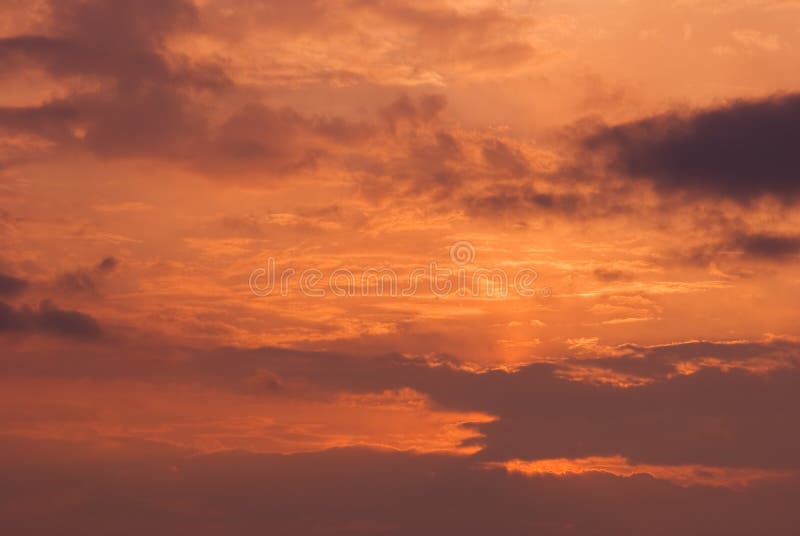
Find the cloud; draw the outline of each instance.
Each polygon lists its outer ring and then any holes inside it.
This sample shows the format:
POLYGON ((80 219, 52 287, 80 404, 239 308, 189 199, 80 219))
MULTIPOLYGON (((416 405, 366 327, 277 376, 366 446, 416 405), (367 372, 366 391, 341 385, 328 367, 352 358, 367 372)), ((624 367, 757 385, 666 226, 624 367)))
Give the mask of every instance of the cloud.
MULTIPOLYGON (((169 45, 183 37, 201 35, 212 40, 221 36, 204 33, 232 31, 209 23, 208 16, 239 19, 243 14, 261 13, 273 24, 298 24, 300 13, 305 26, 307 13, 326 14, 329 10, 312 2, 296 12, 270 2, 241 2, 230 8, 214 4, 199 6, 186 0, 146 1, 134 5, 116 0, 49 2, 49 15, 39 32, 0 38, 0 64, 10 73, 40 68, 69 88, 41 104, 0 108, 0 129, 37 136, 46 140, 44 153, 86 151, 104 158, 146 158, 172 161, 206 175, 230 178, 283 176, 316 168, 323 161, 357 172, 370 166, 353 164, 359 160, 355 150, 378 138, 383 142, 367 149, 408 150, 408 155, 380 155, 384 168, 404 167, 393 171, 418 173, 436 160, 416 138, 418 129, 432 130, 447 102, 441 94, 424 94, 415 99, 403 94, 380 111, 378 119, 370 124, 311 113, 303 109, 264 104, 250 89, 236 84, 220 61, 204 61, 169 45), (382 140, 383 136, 400 136, 400 140, 382 140), (268 13, 280 13, 279 21, 268 13)), ((447 58, 447 62, 503 63, 508 42, 481 60, 472 52, 485 51, 480 38, 494 35, 491 29, 516 29, 521 23, 498 9, 465 13, 445 6, 422 9, 412 5, 366 4, 355 2, 353 12, 366 13, 375 23, 400 28, 424 41, 444 39, 460 59, 447 58)), ((526 164, 520 152, 489 140, 483 150, 490 165, 513 175, 525 172, 526 164)), ((461 182, 460 172, 444 163, 428 174, 434 195, 442 198, 461 182)), ((412 178, 412 192, 425 192, 412 178)), ((439 141, 457 137, 441 131, 439 141)), ((325 18, 311 15, 317 24, 325 18)))
POLYGON ((391 130, 395 132, 398 126, 403 123, 413 125, 429 123, 437 118, 447 105, 447 102, 444 96, 439 94, 430 94, 422 95, 416 102, 406 94, 403 94, 381 110, 381 116, 391 130))
POLYGON ((95 279, 90 272, 83 270, 78 270, 76 271, 68 272, 61 275, 55 283, 60 290, 72 292, 94 292, 96 289, 95 279))
MULTIPOLYGON (((77 90, 39 105, 0 108, 0 129, 42 137, 58 150, 86 151, 105 158, 141 157, 176 162, 203 174, 236 178, 243 175, 278 176, 312 168, 332 149, 367 141, 377 127, 335 116, 303 114, 289 107, 273 108, 250 98, 235 98, 231 82, 220 67, 188 59, 167 49, 165 41, 176 33, 199 30, 194 4, 176 1, 119 7, 98 1, 65 4, 61 17, 52 16, 57 36, 19 36, 0 40, 0 60, 11 70, 38 64, 59 80, 79 76, 89 89, 77 90), (210 106, 207 97, 219 98, 226 93, 235 105, 223 108, 210 106)), ((396 103, 383 113, 386 121, 431 121, 445 104, 440 96, 429 95, 416 102, 396 103)))
POLYGON ((196 8, 192 2, 182 0, 127 2, 112 0, 69 1, 49 3, 50 16, 41 34, 19 35, 0 39, 0 63, 7 72, 20 72, 35 67, 41 68, 57 80, 81 79, 83 89, 75 89, 40 105, 0 108, 0 129, 31 133, 57 143, 62 148, 85 148, 102 156, 173 155, 186 147, 183 139, 191 139, 205 128, 205 116, 193 100, 192 94, 203 91, 218 92, 230 83, 219 66, 199 63, 167 51, 165 41, 176 33, 190 31, 198 25, 196 8))
POLYGON ((81 340, 91 340, 98 339, 104 334, 99 324, 93 317, 81 312, 61 309, 49 301, 42 301, 37 309, 26 307, 16 309, 7 304, 0 302, 0 333, 23 334, 34 333, 71 338, 81 340))
POLYGON ((601 128, 585 138, 582 143, 588 151, 603 153, 608 159, 608 171, 625 177, 649 179, 663 192, 682 192, 733 199, 743 204, 768 195, 784 201, 793 201, 800 192, 800 156, 794 142, 800 135, 800 94, 789 94, 748 101, 736 101, 723 107, 697 111, 691 114, 670 113, 620 125, 601 128))
POLYGON ((590 353, 584 361, 572 364, 593 367, 597 370, 602 370, 631 375, 643 380, 662 380, 682 374, 695 372, 703 368, 740 369, 761 372, 769 370, 779 370, 787 367, 792 368, 797 365, 799 347, 796 341, 776 338, 768 341, 738 341, 730 342, 692 341, 650 346, 627 344, 611 348, 599 348, 595 345, 587 347, 590 353))
POLYGON ((202 535, 224 532, 245 535, 269 533, 291 535, 327 534, 458 535, 512 534, 633 535, 649 532, 695 536, 711 534, 790 536, 800 521, 795 505, 800 498, 796 479, 759 483, 742 490, 701 487, 679 487, 643 474, 620 478, 606 473, 555 476, 550 474, 525 476, 482 466, 467 457, 350 448, 288 455, 277 455, 234 452, 201 455, 157 444, 119 440, 105 447, 84 443, 4 438, 0 452, 0 472, 7 487, 0 495, 5 527, 36 536, 64 531, 88 534, 113 532, 122 535, 187 532, 202 535))
POLYGON ((110 256, 105 258, 92 268, 82 268, 66 272, 60 275, 55 282, 55 286, 61 291, 83 293, 92 293, 96 292, 103 279, 113 272, 119 263, 115 257, 110 256))
POLYGON ((766 230, 758 231, 734 229, 723 229, 715 233, 708 233, 712 238, 709 242, 692 247, 685 251, 677 252, 672 255, 683 259, 690 264, 707 266, 713 263, 722 267, 729 273, 740 273, 744 275, 748 273, 744 268, 749 264, 767 262, 776 264, 785 263, 790 263, 795 260, 800 252, 800 236, 792 234, 766 230), (720 234, 723 238, 713 238, 716 234, 720 234))
POLYGON ((119 262, 114 256, 109 256, 100 261, 95 268, 96 271, 103 273, 108 273, 112 272, 118 267, 119 262))
POLYGON ((230 117, 217 130, 204 139, 197 139, 195 149, 201 157, 193 159, 198 170, 236 179, 236 173, 281 176, 312 168, 334 148, 340 149, 366 141, 373 130, 371 126, 361 123, 348 121, 340 117, 305 116, 293 109, 284 107, 279 109, 257 104, 245 106, 230 117))
POLYGON ((621 270, 610 268, 601 268, 594 269, 593 274, 599 280, 605 282, 613 282, 627 280, 631 279, 632 273, 621 270))
POLYGON ((520 184, 490 184, 477 192, 465 194, 461 200, 467 213, 471 216, 492 219, 507 217, 525 218, 536 215, 596 218, 613 215, 631 210, 622 204, 614 194, 589 192, 574 190, 544 191, 531 182, 524 182, 520 184))
POLYGON ((7 297, 13 297, 19 295, 27 288, 29 284, 26 280, 3 274, 0 274, 0 296, 7 297))
POLYGON ((770 233, 758 233, 748 234, 745 233, 735 236, 728 245, 740 250, 746 255, 750 257, 780 261, 790 260, 800 254, 800 236, 796 235, 786 235, 770 233))
POLYGON ((427 397, 435 409, 493 415, 496 420, 470 425, 481 437, 464 441, 464 447, 481 447, 478 458, 485 461, 527 460, 620 455, 638 464, 689 465, 695 464, 770 469, 800 469, 795 453, 800 449, 800 432, 788 423, 794 422, 800 402, 800 367, 797 362, 797 342, 777 340, 769 342, 725 343, 694 342, 660 347, 621 347, 616 357, 564 358, 551 364, 531 364, 512 370, 474 370, 462 368, 454 362, 390 355, 365 359, 336 353, 294 351, 274 348, 246 350, 229 348, 191 352, 143 347, 134 352, 101 347, 76 353, 52 355, 10 354, 0 363, 7 376, 136 381, 176 384, 198 384, 251 395, 330 401, 337 393, 377 393, 410 389, 427 397), (575 368, 589 366, 608 372, 635 374, 649 381, 631 386, 596 381, 592 376, 570 379, 575 368), (772 366, 750 369, 746 364, 771 360, 772 366))
POLYGON ((690 375, 679 375, 667 380, 629 388, 555 379, 552 370, 542 366, 534 366, 484 384, 472 394, 475 400, 487 401, 483 411, 499 416, 498 420, 474 426, 485 437, 469 441, 482 445, 481 458, 497 460, 621 455, 635 462, 670 465, 691 464, 771 468, 798 468, 793 452, 800 447, 800 434, 784 426, 794 418, 800 376, 796 367, 762 374, 735 369, 728 372, 715 368, 704 368, 690 375))
POLYGON ((529 174, 531 170, 528 161, 521 152, 510 147, 505 143, 496 139, 484 141, 482 149, 482 153, 485 160, 495 168, 506 172, 513 177, 523 177, 529 174))
POLYGON ((187 30, 197 25, 197 12, 193 3, 185 0, 173 0, 159 1, 149 0, 133 3, 116 0, 94 0, 84 1, 69 0, 49 3, 49 27, 42 34, 22 35, 0 39, 0 64, 16 66, 25 61, 37 64, 56 76, 73 75, 109 76, 122 85, 138 85, 146 81, 159 82, 189 73, 173 71, 164 53, 164 41, 167 36, 178 30, 187 30))

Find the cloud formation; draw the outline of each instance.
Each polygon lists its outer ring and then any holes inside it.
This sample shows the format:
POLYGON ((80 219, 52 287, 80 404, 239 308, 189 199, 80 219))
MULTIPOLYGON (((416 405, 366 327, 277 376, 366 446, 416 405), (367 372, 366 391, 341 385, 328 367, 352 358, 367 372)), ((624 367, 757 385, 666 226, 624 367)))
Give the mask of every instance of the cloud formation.
POLYGON ((7 297, 13 297, 22 293, 28 286, 28 281, 5 274, 0 274, 0 296, 7 297))
POLYGON ((0 0, 0 460, 0 525, 12 534, 306 534, 795 535, 798 529, 800 372, 798 195, 799 71, 800 34, 793 25, 794 0, 528 2, 479 0, 0 0), (253 293, 252 275, 267 265, 280 271, 273 294, 253 293), (334 291, 334 272, 360 293, 334 291), (453 288, 434 293, 434 270, 453 288))
POLYGON ((195 534, 216 534, 219 526, 246 535, 262 534, 265 526, 283 534, 354 534, 437 535, 444 532, 476 536, 493 532, 584 535, 603 534, 635 535, 658 527, 657 533, 703 535, 713 532, 742 535, 758 533, 780 536, 792 535, 798 521, 796 479, 760 484, 743 491, 701 487, 682 488, 644 475, 618 477, 603 473, 525 476, 479 466, 462 457, 430 455, 351 448, 290 455, 263 455, 241 452, 194 456, 181 451, 150 444, 119 442, 107 449, 88 450, 80 443, 41 441, 4 441, 1 474, 16 493, 0 498, 7 526, 23 528, 31 534, 49 534, 58 529, 94 533, 111 530, 122 535, 190 529, 195 534), (50 507, 34 516, 24 505, 46 498, 50 507))
POLYGON ((78 311, 60 309, 50 301, 42 301, 37 309, 25 306, 17 309, 8 304, 0 302, 0 333, 17 334, 24 334, 33 333, 84 340, 92 340, 100 338, 103 333, 99 323, 92 317, 78 311))
POLYGON ((609 171, 629 177, 650 179, 664 192, 683 192, 729 198, 741 202, 750 202, 766 195, 792 202, 800 191, 800 161, 794 140, 800 136, 800 94, 785 94, 758 100, 736 101, 723 107, 707 109, 685 114, 671 113, 600 129, 582 140, 588 151, 605 153, 608 157, 609 171))
POLYGON ((176 383, 187 382, 269 397, 327 400, 337 393, 377 394, 409 388, 428 397, 436 407, 465 412, 479 412, 494 416, 494 420, 471 425, 481 436, 466 440, 465 446, 480 446, 479 458, 486 461, 527 460, 621 455, 636 463, 679 465, 693 464, 772 469, 800 469, 794 454, 800 446, 800 434, 783 424, 791 419, 798 402, 800 371, 796 357, 797 344, 787 341, 739 344, 691 343, 650 348, 627 348, 627 356, 570 359, 557 364, 531 364, 512 371, 495 370, 471 371, 454 365, 393 355, 369 359, 337 354, 268 349, 252 350, 223 349, 189 354, 146 351, 115 359, 107 350, 81 351, 70 356, 42 356, 33 361, 27 356, 10 356, 2 363, 7 374, 47 378, 51 377, 176 383), (593 381, 591 376, 578 381, 568 378, 575 369, 586 365, 611 372, 637 375, 650 381, 631 386, 593 381), (747 364, 761 360, 773 366, 749 370, 747 364), (69 367, 62 366, 63 359, 69 359, 69 367))

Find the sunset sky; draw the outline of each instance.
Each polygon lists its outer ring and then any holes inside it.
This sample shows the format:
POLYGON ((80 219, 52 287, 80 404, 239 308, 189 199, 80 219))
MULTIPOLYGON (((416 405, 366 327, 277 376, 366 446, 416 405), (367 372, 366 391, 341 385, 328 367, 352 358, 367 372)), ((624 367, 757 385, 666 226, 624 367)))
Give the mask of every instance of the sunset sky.
POLYGON ((800 0, 0 0, 0 533, 39 535, 359 535, 790 536, 800 529, 800 0))

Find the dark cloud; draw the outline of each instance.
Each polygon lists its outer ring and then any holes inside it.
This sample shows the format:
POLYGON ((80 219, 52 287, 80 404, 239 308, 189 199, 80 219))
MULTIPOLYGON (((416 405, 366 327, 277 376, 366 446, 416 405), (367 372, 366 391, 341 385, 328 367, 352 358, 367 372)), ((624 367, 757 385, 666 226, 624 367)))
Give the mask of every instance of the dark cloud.
POLYGON ((109 256, 100 261, 95 268, 96 271, 103 273, 108 273, 112 272, 118 267, 119 262, 114 256, 109 256))
POLYGON ((118 265, 118 261, 113 257, 106 257, 92 268, 82 268, 63 273, 56 279, 55 284, 57 288, 61 291, 83 293, 95 293, 102 283, 102 280, 114 271, 118 265))
POLYGON ((167 85, 130 90, 125 88, 105 94, 75 97, 64 103, 75 109, 85 124, 86 131, 79 142, 88 150, 102 157, 122 157, 143 156, 152 158, 183 159, 194 150, 198 139, 202 139, 207 129, 205 116, 197 104, 184 94, 179 88, 167 85))
POLYGON ((195 3, 182 0, 128 2, 116 0, 68 1, 50 3, 49 28, 44 28, 42 34, 14 36, 0 39, 0 64, 8 74, 34 66, 42 68, 55 78, 82 78, 92 90, 77 91, 35 107, 0 108, 0 128, 32 133, 56 142, 61 147, 82 147, 102 156, 174 156, 186 148, 205 127, 205 118, 193 95, 200 91, 218 92, 230 84, 222 69, 215 65, 198 63, 168 52, 165 46, 166 39, 178 32, 192 31, 198 24, 195 3))
MULTIPOLYGON (((35 64, 56 77, 87 79, 92 90, 78 91, 37 106, 0 108, 0 128, 34 134, 52 142, 52 150, 85 151, 107 158, 142 157, 174 161, 202 174, 237 179, 276 177, 314 169, 322 162, 343 165, 358 175, 364 195, 373 198, 395 195, 423 196, 442 202, 467 180, 483 176, 520 178, 528 175, 531 167, 521 151, 493 138, 482 144, 483 162, 469 165, 457 136, 442 128, 442 113, 448 103, 442 94, 401 95, 379 111, 378 118, 369 124, 340 117, 308 114, 288 107, 280 108, 247 101, 231 112, 219 110, 218 118, 210 122, 209 104, 220 100, 231 84, 220 67, 191 61, 168 50, 164 43, 173 35, 203 30, 193 4, 174 0, 161 4, 147 2, 133 7, 95 1, 66 3, 54 9, 52 35, 23 35, 0 40, 0 61, 11 71, 35 64), (377 139, 390 149, 388 155, 356 150, 377 139), (107 29, 102 22, 119 8, 119 13, 107 29)), ((538 193, 530 198, 541 207, 569 204, 569 197, 538 193)))
POLYGON ((376 152, 352 154, 346 159, 346 165, 356 174, 361 194, 372 201, 390 198, 409 198, 435 203, 450 202, 455 194, 469 184, 486 179, 487 175, 494 177, 508 177, 508 170, 497 167, 481 159, 476 160, 473 156, 474 142, 455 129, 450 128, 440 115, 447 102, 441 95, 424 95, 413 99, 404 94, 382 110, 380 126, 385 135, 382 141, 387 150, 381 154, 376 152))
POLYGON ((785 235, 769 233, 757 233, 749 234, 743 233, 735 236, 727 245, 742 251, 746 256, 763 259, 775 260, 779 261, 792 259, 800 253, 800 236, 796 235, 785 235))
POLYGON ((427 395, 435 407, 460 411, 480 412, 496 416, 496 421, 473 425, 482 437, 467 442, 482 447, 479 458, 486 461, 622 455, 636 462, 656 464, 696 464, 777 469, 800 469, 796 453, 800 447, 800 430, 793 425, 800 405, 800 368, 797 363, 798 345, 787 340, 764 343, 689 343, 651 348, 629 347, 627 355, 614 358, 599 356, 594 360, 566 359, 557 364, 531 364, 513 371, 493 370, 478 372, 461 369, 450 362, 391 355, 370 359, 330 353, 303 352, 269 348, 254 350, 223 349, 207 352, 178 353, 149 349, 133 354, 97 349, 68 355, 8 355, 0 364, 5 375, 136 380, 170 383, 197 383, 261 396, 332 400, 336 393, 377 393, 408 388, 427 395), (638 374, 651 381, 634 387, 566 379, 573 367, 591 365, 608 371, 638 374), (742 360, 781 360, 781 367, 754 372, 741 365, 742 360), (692 375, 677 374, 677 364, 693 361, 699 370, 692 375), (713 357, 725 367, 706 364, 713 357))
MULTIPOLYGON (((209 103, 233 86, 220 66, 194 61, 166 49, 165 41, 176 34, 201 31, 194 3, 177 0, 135 3, 94 0, 87 2, 65 2, 52 7, 52 32, 56 37, 41 35, 17 36, 0 40, 0 63, 12 71, 35 64, 56 77, 81 77, 94 89, 72 93, 37 106, 0 108, 0 129, 31 133, 53 142, 58 149, 85 150, 99 156, 114 158, 143 157, 176 161, 204 174, 229 176, 254 173, 273 176, 313 167, 332 145, 340 146, 366 140, 375 127, 335 117, 304 115, 290 108, 274 109, 259 103, 244 104, 213 129, 209 124, 209 103)), ((413 120, 429 121, 441 108, 440 97, 431 96, 412 103, 413 120)), ((402 115, 401 106, 395 112, 402 115)))
POLYGON ((438 94, 430 94, 422 96, 416 101, 411 98, 407 95, 402 95, 381 110, 381 115, 387 126, 390 130, 395 131, 401 125, 405 124, 414 125, 428 123, 434 120, 443 111, 447 104, 446 98, 442 95, 438 94))
POLYGON ((0 129, 24 131, 65 144, 70 144, 75 142, 72 127, 78 118, 77 109, 59 102, 53 102, 40 106, 34 107, 0 108, 0 129))
POLYGON ((590 151, 607 154, 611 171, 628 177, 652 179, 660 189, 671 192, 682 191, 725 197, 745 203, 768 194, 785 201, 794 200, 800 191, 800 155, 796 140, 800 138, 800 94, 791 94, 751 101, 736 101, 724 107, 700 111, 690 115, 668 114, 598 130, 583 140, 584 147, 590 151))
POLYGON ((188 30, 197 25, 197 13, 194 4, 187 0, 145 0, 133 3, 122 0, 93 0, 85 1, 67 0, 49 3, 50 28, 40 35, 21 35, 0 39, 0 64, 8 67, 33 62, 55 75, 90 75, 111 78, 123 85, 138 85, 146 81, 161 82, 187 73, 174 71, 164 53, 164 39, 177 30, 188 30))
POLYGON ((26 280, 3 274, 0 274, 0 296, 7 297, 13 297, 19 295, 27 288, 29 284, 26 280))
POLYGON ((800 446, 800 433, 786 425, 797 417, 794 409, 800 402, 797 393, 800 377, 796 368, 764 374, 751 373, 738 369, 727 372, 708 367, 688 376, 682 375, 643 386, 624 388, 608 385, 553 380, 552 371, 542 367, 533 367, 484 387, 486 391, 474 394, 475 398, 488 401, 485 410, 500 416, 495 422, 478 424, 475 428, 485 437, 470 441, 482 445, 481 456, 487 459, 580 457, 593 455, 610 456, 620 454, 637 462, 661 464, 695 464, 784 468, 798 468, 794 453, 800 446))
POLYGON ((593 211, 594 201, 591 197, 575 193, 563 192, 540 192, 532 183, 514 186, 507 186, 499 185, 488 188, 482 192, 465 196, 462 201, 467 212, 474 216, 491 218, 507 216, 524 217, 537 214, 567 215, 572 216, 589 214, 593 211))
MULTIPOLYGON (((485 437, 471 441, 484 446, 480 456, 492 459, 573 457, 622 454, 632 460, 666 465, 690 463, 727 466, 798 467, 790 451, 800 447, 800 433, 785 424, 794 420, 800 399, 796 393, 800 382, 800 346, 794 341, 777 339, 772 341, 723 343, 700 341, 649 347, 630 345, 616 348, 614 357, 590 356, 583 360, 566 360, 557 365, 530 365, 508 376, 495 371, 476 384, 472 394, 474 400, 486 400, 481 410, 500 417, 494 422, 481 424, 476 427, 485 437), (610 372, 635 375, 650 382, 636 387, 625 387, 588 381, 561 380, 562 373, 577 365, 595 368, 597 378, 610 372), (680 371, 682 365, 698 370, 688 375, 680 371)), ((452 401, 456 407, 467 407, 463 402, 452 401)))
POLYGON ((596 268, 593 273, 596 278, 601 281, 608 282, 613 282, 618 281, 627 280, 631 279, 631 273, 621 270, 606 268, 596 268))
POLYGON ((796 506, 800 496, 796 478, 755 484, 741 490, 704 487, 683 488, 644 475, 622 478, 603 473, 558 476, 546 475, 529 477, 482 467, 467 457, 351 448, 287 455, 230 452, 198 454, 156 444, 118 439, 112 448, 97 448, 81 443, 5 438, 0 443, 0 476, 5 484, 0 492, 0 509, 8 531, 33 535, 68 534, 110 534, 125 535, 179 533, 261 535, 266 533, 290 535, 438 535, 534 534, 546 536, 634 535, 638 534, 704 536, 709 534, 787 536, 794 535, 800 520, 796 506))
POLYGON ((49 301, 44 301, 36 308, 24 307, 17 309, 7 304, 0 302, 0 333, 22 334, 35 333, 72 338, 82 340, 89 340, 101 338, 103 332, 98 322, 92 317, 81 312, 61 309, 49 301))
POLYGON ((491 139, 484 142, 482 148, 483 157, 487 163, 497 169, 505 172, 511 176, 518 178, 526 176, 530 174, 530 166, 527 160, 519 150, 511 148, 505 143, 496 139, 491 139))
POLYGON ((800 235, 767 231, 755 231, 734 229, 709 230, 708 236, 713 237, 711 241, 699 244, 681 251, 674 252, 671 257, 680 259, 690 264, 705 266, 712 262, 723 268, 726 273, 737 274, 744 276, 753 275, 745 269, 754 263, 766 262, 775 263, 789 263, 795 261, 800 254, 800 235), (720 234, 721 238, 713 239, 720 234))
MULTIPOLYGON (((421 139, 414 138, 405 152, 405 158, 390 163, 381 173, 389 177, 395 188, 400 188, 402 195, 417 196, 424 196, 433 201, 443 201, 449 199, 451 194, 459 188, 471 175, 461 168, 464 158, 461 141, 446 131, 436 131, 432 136, 421 139)), ((393 187, 389 186, 383 194, 391 192, 393 187)))
POLYGON ((686 364, 702 367, 712 361, 723 366, 741 367, 750 364, 767 364, 777 368, 792 367, 799 363, 800 348, 796 342, 789 340, 775 339, 770 341, 752 342, 747 341, 727 342, 695 341, 653 346, 643 346, 628 344, 613 349, 614 356, 593 355, 584 361, 577 361, 581 365, 590 365, 598 369, 637 376, 644 380, 662 380, 680 374, 679 366, 686 364))
POLYGON ((46 301, 40 305, 38 312, 34 315, 34 319, 38 327, 42 332, 82 339, 94 339, 100 337, 102 331, 97 321, 92 317, 88 315, 77 311, 63 310, 58 308, 50 302, 46 301))

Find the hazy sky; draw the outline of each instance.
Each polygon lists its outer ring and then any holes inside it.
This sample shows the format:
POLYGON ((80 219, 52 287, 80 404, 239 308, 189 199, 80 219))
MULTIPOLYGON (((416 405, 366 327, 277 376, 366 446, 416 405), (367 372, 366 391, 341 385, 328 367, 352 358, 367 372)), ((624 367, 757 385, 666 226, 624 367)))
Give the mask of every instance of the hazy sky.
POLYGON ((794 535, 800 531, 800 413, 800 232, 800 0, 0 0, 0 482, 0 522, 14 534, 351 534, 794 535))

